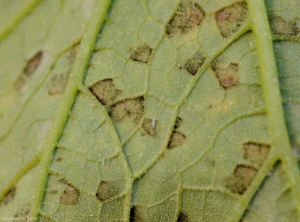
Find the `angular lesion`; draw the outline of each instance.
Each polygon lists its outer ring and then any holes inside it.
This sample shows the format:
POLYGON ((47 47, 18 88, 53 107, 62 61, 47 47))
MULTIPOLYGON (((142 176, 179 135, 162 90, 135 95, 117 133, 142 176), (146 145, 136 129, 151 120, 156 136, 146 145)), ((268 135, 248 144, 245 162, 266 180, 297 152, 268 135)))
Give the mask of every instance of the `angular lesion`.
POLYGON ((240 28, 246 21, 248 17, 248 11, 247 4, 245 1, 241 1, 225 7, 219 10, 215 13, 215 19, 218 27, 222 36, 226 38, 229 37, 240 29, 240 28))
POLYGON ((212 61, 211 65, 212 69, 216 75, 216 76, 223 88, 228 88, 234 86, 238 84, 239 74, 239 65, 236 63, 231 63, 227 66, 223 63, 217 59, 216 59, 212 61))
POLYGON ((143 123, 142 121, 142 125, 141 132, 142 136, 147 135, 155 136, 157 132, 157 121, 156 119, 144 118, 143 123))
POLYGON ((131 60, 143 63, 148 63, 149 60, 152 52, 152 48, 145 43, 141 43, 143 44, 140 44, 133 49, 130 58, 131 60))
POLYGON ((270 15, 269 17, 270 27, 272 31, 273 34, 277 35, 292 36, 296 36, 300 31, 300 25, 299 20, 295 19, 290 20, 286 20, 280 16, 276 15, 270 15))
POLYGON ((249 166, 241 164, 240 164, 236 166, 232 175, 227 178, 225 182, 225 186, 229 189, 234 193, 237 193, 241 195, 244 194, 244 193, 250 185, 252 181, 256 175, 258 170, 256 168, 249 166))
POLYGON ((192 57, 188 59, 184 65, 184 68, 192 75, 196 75, 196 74, 202 66, 206 60, 206 58, 203 53, 199 50, 195 52, 192 57))
POLYGON ((108 105, 106 104, 110 103, 114 102, 117 97, 120 93, 121 91, 118 89, 116 87, 113 80, 109 78, 110 79, 105 79, 97 82, 94 84, 89 88, 90 90, 97 98, 103 105, 108 105))
POLYGON ((144 113, 144 96, 140 96, 142 97, 125 99, 116 103, 110 107, 109 115, 113 118, 115 122, 119 122, 126 119, 131 119, 134 123, 138 123, 141 119, 144 113))
POLYGON ((31 59, 29 59, 25 67, 24 67, 23 71, 26 76, 30 76, 36 71, 39 66, 41 62, 43 57, 43 53, 42 51, 38 51, 31 59))
POLYGON ((171 137, 168 144, 168 149, 172 149, 176 147, 181 146, 185 143, 186 137, 183 133, 177 130, 174 130, 172 133, 171 137))
POLYGON ((200 25, 205 16, 205 12, 204 11, 199 4, 193 1, 184 1, 186 2, 180 4, 175 14, 169 22, 166 27, 166 34, 170 36, 179 35, 184 35, 188 33, 194 29, 196 27, 200 25))
POLYGON ((270 150, 270 145, 268 145, 252 142, 248 142, 243 144, 244 154, 244 159, 249 161, 255 164, 262 165, 267 157, 270 150))
POLYGON ((77 189, 72 185, 64 181, 62 182, 66 183, 66 187, 63 193, 61 194, 60 199, 60 203, 66 205, 77 205, 79 201, 80 193, 78 189, 77 189))

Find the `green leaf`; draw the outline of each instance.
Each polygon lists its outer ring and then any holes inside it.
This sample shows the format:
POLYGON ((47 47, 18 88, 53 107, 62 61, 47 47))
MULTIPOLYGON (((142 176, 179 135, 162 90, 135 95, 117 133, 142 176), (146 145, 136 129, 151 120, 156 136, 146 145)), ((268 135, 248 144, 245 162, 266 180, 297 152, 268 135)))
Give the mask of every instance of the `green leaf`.
POLYGON ((300 54, 299 36, 300 28, 300 2, 293 0, 206 1, 202 0, 91 0, 11 1, 3 0, 0 4, 0 167, 0 215, 2 220, 45 221, 130 221, 231 222, 285 222, 300 221, 300 177, 298 163, 300 159, 300 126, 299 103, 300 95, 298 78, 300 54))

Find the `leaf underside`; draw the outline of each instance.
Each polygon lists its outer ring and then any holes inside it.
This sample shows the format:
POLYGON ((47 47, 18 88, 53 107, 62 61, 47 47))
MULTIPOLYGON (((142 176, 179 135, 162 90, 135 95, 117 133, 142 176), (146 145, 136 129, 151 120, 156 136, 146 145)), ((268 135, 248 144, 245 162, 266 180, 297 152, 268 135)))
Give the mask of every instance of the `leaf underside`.
POLYGON ((300 222, 300 178, 298 164, 300 152, 300 90, 299 86, 300 54, 300 0, 250 0, 246 1, 228 0, 219 1, 191 0, 64 0, 39 1, 35 0, 17 1, 1 0, 0 5, 0 129, 0 218, 5 221, 11 218, 26 221, 124 221, 141 222, 145 221, 212 222, 230 221, 235 222, 300 222))

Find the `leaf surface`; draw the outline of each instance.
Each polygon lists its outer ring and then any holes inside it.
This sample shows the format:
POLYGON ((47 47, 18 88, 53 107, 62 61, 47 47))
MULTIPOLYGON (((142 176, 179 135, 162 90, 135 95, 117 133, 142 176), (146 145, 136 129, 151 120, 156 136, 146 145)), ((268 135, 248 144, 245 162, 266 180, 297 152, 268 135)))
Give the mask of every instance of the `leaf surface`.
POLYGON ((1 198, 0 213, 1 217, 24 217, 28 220, 45 221, 206 221, 213 222, 296 221, 300 221, 300 181, 298 163, 300 151, 299 92, 298 86, 299 34, 299 2, 292 0, 241 1, 229 0, 220 1, 190 0, 132 0, 64 1, 54 0, 41 2, 29 1, 19 5, 8 0, 1 9, 12 19, 0 24, 0 74, 2 78, 0 85, 0 143, 1 157, 0 184, 1 198))

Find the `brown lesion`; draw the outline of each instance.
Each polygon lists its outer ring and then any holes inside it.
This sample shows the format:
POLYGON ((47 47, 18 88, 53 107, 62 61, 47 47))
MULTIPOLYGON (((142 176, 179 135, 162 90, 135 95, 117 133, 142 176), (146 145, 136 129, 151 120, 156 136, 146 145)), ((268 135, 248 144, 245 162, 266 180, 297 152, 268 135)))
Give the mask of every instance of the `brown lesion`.
POLYGON ((42 51, 38 51, 31 59, 29 59, 26 65, 23 70, 23 72, 25 75, 29 77, 30 76, 36 71, 39 66, 41 62, 43 57, 43 53, 42 51))
POLYGON ((60 198, 60 203, 66 205, 77 205, 79 201, 79 198, 80 194, 79 190, 74 187, 74 186, 69 183, 64 182, 66 183, 66 187, 64 191, 61 195, 60 198))
POLYGON ((104 106, 110 103, 114 102, 117 97, 121 92, 121 90, 117 89, 114 83, 113 79, 108 78, 108 79, 101 80, 95 83, 89 88, 90 90, 104 106))
POLYGON ((181 146, 183 145, 186 139, 186 137, 182 132, 175 130, 172 133, 172 134, 168 144, 168 149, 172 149, 176 147, 181 146))
POLYGON ((236 166, 232 175, 227 178, 225 182, 225 186, 229 189, 234 193, 237 193, 241 195, 244 194, 247 189, 250 185, 257 173, 257 169, 253 167, 241 164, 240 164, 236 166))
POLYGON ((180 212, 177 219, 177 222, 189 222, 188 217, 187 215, 182 212, 180 212))
POLYGON ((243 144, 244 156, 243 156, 245 160, 247 160, 255 164, 262 165, 266 159, 270 150, 270 145, 262 144, 254 142, 248 142, 243 144))
POLYGON ((157 133, 157 125, 158 123, 156 119, 144 118, 142 124, 141 132, 142 136, 146 135, 155 136, 157 133))
POLYGON ((218 79, 223 88, 227 89, 228 88, 234 86, 238 84, 239 76, 239 65, 236 63, 230 63, 226 68, 222 62, 217 59, 216 59, 212 61, 211 65, 212 69, 216 75, 216 76, 218 79))
POLYGON ((166 34, 170 36, 173 36, 177 34, 182 35, 189 33, 191 31, 196 27, 200 25, 205 16, 205 12, 204 11, 199 4, 193 1, 186 1, 182 3, 181 3, 178 8, 174 15, 167 25, 166 28, 166 34))
POLYGON ((133 49, 130 58, 131 60, 143 63, 148 63, 149 60, 152 52, 152 48, 145 43, 141 43, 133 49))
POLYGON ((191 58, 190 58, 185 62, 184 67, 191 75, 196 75, 196 74, 202 66, 206 60, 206 58, 203 53, 199 50, 193 54, 191 58))
POLYGON ((125 99, 116 103, 109 108, 109 113, 115 122, 119 122, 124 120, 127 119, 131 119, 134 123, 138 123, 141 119, 143 117, 144 111, 144 96, 140 96, 142 97, 125 99))
POLYGON ((54 75, 50 80, 48 84, 48 95, 61 95, 64 91, 66 87, 69 77, 69 73, 65 72, 67 73, 62 73, 54 75))
POLYGON ((123 187, 124 181, 117 180, 115 181, 110 181, 106 180, 108 181, 100 181, 96 192, 96 196, 100 201, 104 201, 108 200, 117 196, 123 191, 123 187))
POLYGON ((300 21, 296 19, 286 20, 280 16, 276 15, 271 15, 269 16, 270 26, 273 34, 277 35, 292 36, 296 36, 300 31, 299 22, 300 21))
POLYGON ((244 24, 248 17, 248 11, 247 4, 245 1, 241 1, 230 5, 223 8, 219 10, 215 13, 215 19, 218 27, 222 36, 227 38, 239 30, 242 25, 244 24))
POLYGON ((6 205, 14 199, 16 192, 16 188, 14 185, 4 196, 2 200, 0 201, 0 205, 4 204, 5 205, 6 205))

